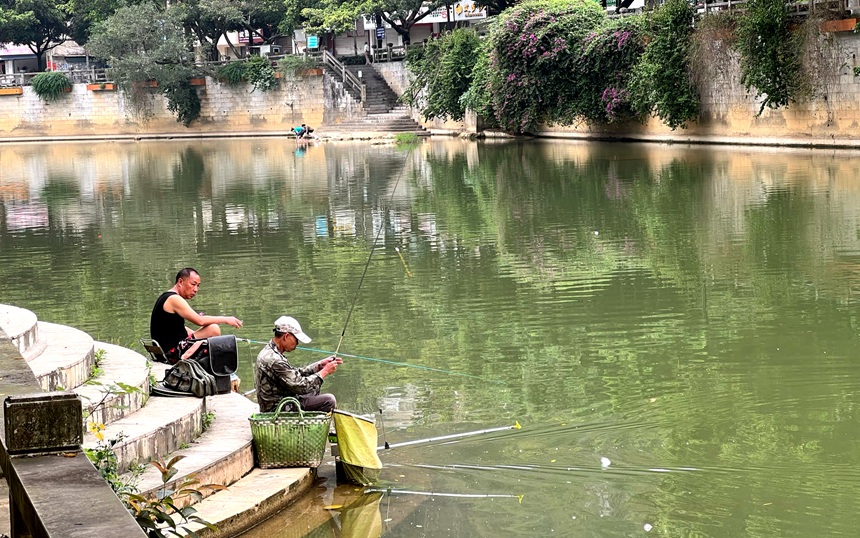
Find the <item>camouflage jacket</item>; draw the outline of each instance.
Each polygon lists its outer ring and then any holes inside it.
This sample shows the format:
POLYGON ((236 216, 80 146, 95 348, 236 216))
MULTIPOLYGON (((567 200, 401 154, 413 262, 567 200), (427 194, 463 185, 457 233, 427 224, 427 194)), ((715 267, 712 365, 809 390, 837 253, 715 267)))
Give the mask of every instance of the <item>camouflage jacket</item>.
POLYGON ((322 377, 317 374, 318 368, 318 363, 314 363, 303 368, 298 368, 291 366, 288 360, 278 349, 274 342, 270 341, 261 351, 258 355, 255 370, 255 388, 261 412, 273 412, 283 397, 318 393, 323 382, 322 377))

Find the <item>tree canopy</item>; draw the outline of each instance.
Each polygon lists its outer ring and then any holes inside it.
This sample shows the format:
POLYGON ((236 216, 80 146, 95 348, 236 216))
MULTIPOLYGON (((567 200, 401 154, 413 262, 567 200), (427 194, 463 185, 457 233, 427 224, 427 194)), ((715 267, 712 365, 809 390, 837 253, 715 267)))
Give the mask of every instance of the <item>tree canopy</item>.
POLYGON ((36 55, 40 72, 44 70, 46 65, 45 53, 64 41, 69 32, 69 24, 65 4, 47 0, 0 0, 0 43, 9 42, 19 45, 26 45, 36 55))

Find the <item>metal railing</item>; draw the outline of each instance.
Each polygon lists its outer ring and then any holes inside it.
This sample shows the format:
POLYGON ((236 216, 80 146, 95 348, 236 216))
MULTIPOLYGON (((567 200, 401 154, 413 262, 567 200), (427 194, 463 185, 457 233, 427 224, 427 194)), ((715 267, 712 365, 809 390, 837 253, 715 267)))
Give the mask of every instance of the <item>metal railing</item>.
MULTIPOLYGON (((80 83, 93 84, 109 82, 111 81, 108 70, 104 68, 90 68, 86 69, 77 69, 65 71, 59 71, 65 73, 71 83, 80 83)), ((24 73, 20 73, 0 74, 0 87, 8 87, 25 86, 30 85, 32 80, 39 73, 29 72, 24 73)))
POLYGON ((360 94, 360 99, 362 103, 366 103, 366 86, 361 80, 350 72, 343 63, 338 60, 333 54, 326 50, 323 53, 322 58, 323 64, 328 65, 339 74, 340 74, 345 85, 348 85, 360 94))

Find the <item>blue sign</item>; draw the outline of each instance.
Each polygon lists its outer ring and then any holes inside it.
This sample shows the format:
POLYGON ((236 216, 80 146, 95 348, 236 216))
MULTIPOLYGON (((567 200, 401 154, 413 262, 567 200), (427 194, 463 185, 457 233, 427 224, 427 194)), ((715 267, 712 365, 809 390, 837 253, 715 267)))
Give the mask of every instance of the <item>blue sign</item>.
POLYGON ((385 38, 385 28, 383 27, 377 27, 376 30, 376 39, 379 40, 384 40, 385 38))
POLYGON ((308 36, 307 39, 307 47, 310 48, 317 48, 318 46, 318 36, 313 35, 315 36, 308 36))

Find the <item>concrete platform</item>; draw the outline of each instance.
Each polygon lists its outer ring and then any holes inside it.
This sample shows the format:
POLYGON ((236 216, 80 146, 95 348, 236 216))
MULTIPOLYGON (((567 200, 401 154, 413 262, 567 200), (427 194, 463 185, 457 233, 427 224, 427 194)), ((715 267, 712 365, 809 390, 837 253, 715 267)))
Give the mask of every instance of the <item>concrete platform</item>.
POLYGON ((201 538, 231 537, 241 533, 269 518, 292 503, 310 489, 314 482, 315 472, 307 468, 294 468, 290 469, 257 469, 225 491, 220 491, 195 505, 199 517, 217 526, 218 531, 212 531, 199 524, 189 525, 190 529, 196 531, 201 538))
POLYGON ((104 349, 104 355, 98 367, 100 374, 74 390, 81 398, 84 409, 87 415, 84 419, 84 427, 88 421, 107 424, 114 422, 139 410, 145 403, 149 395, 149 372, 148 361, 143 355, 123 347, 101 342, 95 342, 96 353, 104 349), (112 388, 119 384, 136 388, 140 392, 112 394, 112 388))
MULTIPOLYGON (((258 411, 258 405, 237 393, 221 395, 210 396, 206 398, 206 410, 214 415, 208 429, 190 443, 189 447, 170 452, 169 457, 180 455, 185 457, 174 466, 179 471, 168 484, 171 488, 192 474, 203 484, 212 483, 222 485, 231 485, 250 472, 254 466, 252 439, 248 417, 258 411)), ((137 485, 140 491, 145 495, 154 495, 157 490, 163 487, 161 475, 154 466, 148 466, 137 485)), ((153 400, 164 399, 154 395, 153 400)), ((205 496, 211 492, 204 491, 205 496)), ((160 456, 167 457, 167 453, 160 456)), ((177 398, 182 400, 190 398, 177 398)))
MULTIPOLYGON (((124 439, 112 447, 116 455, 119 472, 126 472, 133 463, 144 464, 156 457, 165 457, 190 444, 202 433, 204 417, 207 413, 206 400, 201 398, 174 398, 154 397, 149 399, 143 408, 128 416, 107 425, 103 433, 105 440, 113 439, 122 434, 124 439)), ((88 448, 95 448, 99 442, 92 433, 85 432, 83 447, 88 448)))
POLYGON ((39 340, 45 343, 46 347, 34 346, 22 355, 28 363, 43 389, 50 392, 61 388, 70 390, 85 383, 90 376, 94 361, 94 341, 87 333, 70 327, 38 321, 39 340), (34 355, 35 350, 40 353, 34 355))
POLYGON ((0 305, 0 327, 23 356, 29 349, 35 345, 38 339, 38 328, 36 315, 28 310, 10 305, 0 305))

